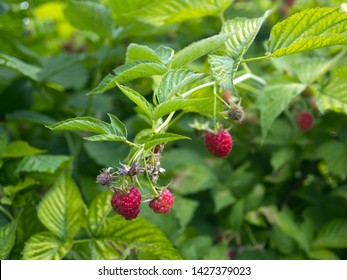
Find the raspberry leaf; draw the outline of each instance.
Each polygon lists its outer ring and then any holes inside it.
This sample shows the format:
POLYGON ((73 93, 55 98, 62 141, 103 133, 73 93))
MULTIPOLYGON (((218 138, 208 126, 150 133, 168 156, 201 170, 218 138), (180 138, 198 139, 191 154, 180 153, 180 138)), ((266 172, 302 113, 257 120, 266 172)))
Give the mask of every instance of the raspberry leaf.
POLYGON ((182 0, 161 0, 159 1, 152 1, 152 3, 143 7, 140 11, 136 11, 136 18, 144 22, 157 26, 166 25, 174 23, 178 23, 187 20, 211 15, 215 15, 217 16, 223 13, 223 11, 233 2, 230 0, 188 0, 190 1, 182 0))
POLYGON ((38 149, 29 145, 27 142, 23 141, 14 141, 6 145, 1 149, 0 150, 0 158, 15 158, 20 157, 27 156, 44 153, 46 151, 38 149))
POLYGON ((108 37, 112 37, 113 23, 112 16, 110 10, 106 7, 99 3, 94 2, 78 1, 72 1, 65 7, 64 13, 67 18, 73 25, 82 30, 88 30, 93 32, 99 36, 108 37))
POLYGON ((97 196, 92 202, 89 209, 87 219, 87 227, 90 232, 93 236, 97 236, 99 232, 105 230, 104 228, 107 217, 111 211, 112 209, 110 205, 110 203, 112 196, 112 192, 106 191, 97 196))
POLYGON ((188 137, 176 134, 170 133, 159 133, 161 134, 156 134, 151 136, 145 141, 144 145, 144 149, 147 150, 159 144, 165 143, 167 142, 179 140, 184 139, 191 139, 188 137))
POLYGON ((26 243, 23 252, 23 260, 61 260, 69 251, 72 247, 72 240, 68 239, 64 241, 49 232, 42 232, 32 236, 26 243))
POLYGON ((321 92, 317 96, 317 106, 321 111, 330 110, 347 113, 347 67, 341 67, 332 71, 330 78, 327 84, 323 88, 321 92))
POLYGON ((90 132, 99 133, 98 135, 87 137, 83 137, 90 141, 126 141, 127 133, 126 129, 124 125, 118 118, 111 114, 109 114, 111 124, 105 122, 98 119, 93 118, 89 117, 79 117, 65 120, 55 124, 46 126, 48 128, 52 130, 69 130, 86 131, 90 132))
POLYGON ((211 67, 213 77, 215 78, 218 83, 218 85, 224 89, 227 89, 235 93, 236 91, 234 87, 233 82, 238 65, 236 65, 235 60, 226 55, 214 54, 213 55, 209 55, 208 60, 209 63, 211 67))
POLYGON ((347 14, 340 12, 338 8, 322 8, 318 8, 308 9, 301 12, 297 13, 277 24, 272 28, 270 38, 268 42, 268 54, 272 57, 277 57, 303 51, 335 45, 343 44, 347 44, 347 14))
POLYGON ((159 103, 161 103, 169 99, 181 91, 184 87, 193 82, 201 78, 204 75, 200 73, 194 73, 193 71, 185 69, 179 69, 175 70, 171 70, 164 74, 160 81, 158 88, 155 94, 159 103))
POLYGON ((127 63, 140 60, 147 60, 155 62, 160 63, 162 62, 160 58, 155 51, 147 46, 133 43, 128 46, 126 56, 126 63, 127 63))
POLYGON ((162 63, 155 62, 148 60, 136 60, 138 61, 133 61, 120 66, 113 71, 115 75, 109 74, 100 82, 98 86, 87 94, 100 94, 105 92, 117 86, 117 83, 123 83, 139 78, 151 76, 156 75, 161 75, 165 74, 168 70, 162 63))
POLYGON ((3 66, 14 70, 31 79, 37 81, 39 80, 38 75, 38 74, 42 69, 34 65, 29 64, 18 59, 14 57, 4 54, 0 54, 0 66, 3 66))
POLYGON ((11 251, 14 244, 15 244, 16 236, 17 220, 15 220, 5 226, 0 228, 0 259, 2 260, 6 259, 6 258, 11 251))
POLYGON ((44 197, 38 208, 38 216, 40 221, 54 234, 63 239, 75 236, 79 231, 83 223, 84 213, 84 204, 78 188, 73 180, 68 175, 63 173, 59 177, 56 183, 53 187, 44 197))
POLYGON ((160 45, 159 47, 155 49, 155 51, 158 56, 161 60, 164 65, 168 64, 172 59, 174 55, 174 50, 171 48, 166 46, 160 45))
POLYGON ((181 50, 176 53, 173 58, 171 62, 171 67, 174 69, 180 68, 197 59, 217 49, 223 45, 226 41, 228 39, 233 35, 235 31, 234 32, 225 34, 221 34, 210 37, 193 43, 181 50))
POLYGON ((128 87, 117 84, 121 91, 132 101, 137 105, 138 105, 141 110, 151 119, 153 119, 153 109, 151 104, 139 93, 132 89, 128 87))
POLYGON ((160 104, 154 109, 153 116, 153 120, 157 120, 161 117, 170 113, 187 107, 198 103, 205 100, 206 99, 197 99, 199 98, 191 99, 176 98, 172 98, 160 104))
POLYGON ((262 140, 263 142, 271 126, 277 117, 288 107, 292 100, 302 92, 307 86, 303 84, 293 83, 290 84, 274 84, 265 88, 265 89, 259 97, 258 100, 258 106, 260 110, 261 121, 262 135, 262 140))
POLYGON ((327 224, 322 228, 320 230, 314 242, 313 243, 313 247, 320 248, 333 248, 340 249, 347 248, 347 241, 346 237, 347 227, 347 222, 344 220, 339 219, 335 219, 327 224))

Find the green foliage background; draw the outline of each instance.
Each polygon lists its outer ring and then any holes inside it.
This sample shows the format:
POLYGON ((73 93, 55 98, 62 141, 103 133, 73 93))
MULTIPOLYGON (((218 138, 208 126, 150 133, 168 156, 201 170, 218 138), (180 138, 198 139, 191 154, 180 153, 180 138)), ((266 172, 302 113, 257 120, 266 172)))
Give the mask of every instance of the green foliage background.
MULTIPOLYGON (((43 0, 17 1, 0 1, 0 259, 327 259, 347 259, 347 59, 346 55, 347 33, 347 15, 339 10, 340 1, 296 1, 292 6, 286 1, 175 0, 156 1, 140 0, 49 1, 43 0), (153 136, 145 144, 145 150, 167 139, 162 165, 167 171, 160 181, 162 185, 170 184, 175 196, 175 205, 169 215, 157 215, 143 202, 140 216, 134 221, 127 221, 111 212, 110 193, 96 184, 95 179, 102 167, 115 167, 127 157, 129 146, 121 141, 131 140, 148 125, 148 117, 158 120, 170 112, 182 109, 193 114, 182 114, 163 137, 153 136), (240 96, 247 116, 244 122, 238 125, 220 117, 225 127, 231 126, 233 150, 226 159, 213 158, 205 149, 203 138, 196 135, 190 125, 195 119, 203 121, 213 116, 212 88, 203 88, 191 95, 191 99, 168 101, 171 96, 213 79, 222 87, 240 96), (298 129, 294 119, 299 111, 309 111, 316 117, 312 129, 304 133, 298 129), (64 129, 65 121, 79 117, 89 124, 73 128, 101 134, 91 138, 89 133, 72 131, 52 131, 46 128, 64 129), (161 107, 149 107, 154 90, 161 107), (82 138, 110 140, 101 142, 86 141, 82 138), (183 135, 192 139, 177 141, 183 135), (297 30, 292 28, 298 22, 297 30)), ((223 103, 217 102, 218 111, 223 111, 223 103)))

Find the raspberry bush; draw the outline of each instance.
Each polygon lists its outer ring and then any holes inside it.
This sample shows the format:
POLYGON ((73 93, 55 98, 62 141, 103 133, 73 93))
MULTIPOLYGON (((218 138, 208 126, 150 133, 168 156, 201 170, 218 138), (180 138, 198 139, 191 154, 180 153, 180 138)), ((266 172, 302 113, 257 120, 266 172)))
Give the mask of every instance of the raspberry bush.
POLYGON ((253 1, 206 0, 172 1, 103 0, 96 1, 0 1, 0 200, 0 259, 318 259, 346 259, 347 203, 346 197, 347 163, 347 102, 346 34, 347 18, 345 5, 324 2, 321 7, 298 1, 253 1))

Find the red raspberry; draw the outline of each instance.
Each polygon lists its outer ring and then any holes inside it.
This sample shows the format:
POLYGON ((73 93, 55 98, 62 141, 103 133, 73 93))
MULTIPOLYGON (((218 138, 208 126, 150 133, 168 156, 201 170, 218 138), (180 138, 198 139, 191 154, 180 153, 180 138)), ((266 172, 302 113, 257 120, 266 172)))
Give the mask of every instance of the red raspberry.
POLYGON ((312 127, 314 119, 313 118, 312 114, 308 112, 301 112, 296 116, 296 120, 297 124, 298 125, 300 130, 304 132, 309 130, 312 127))
POLYGON ((124 193, 120 191, 116 191, 113 196, 111 200, 111 204, 113 208, 118 214, 122 215, 125 219, 130 220, 136 218, 140 211, 141 195, 137 188, 136 187, 132 187, 128 193, 124 193))
POLYGON ((217 135, 211 132, 208 132, 205 137, 205 143, 209 152, 218 157, 226 157, 230 152, 232 148, 232 139, 228 131, 224 130, 221 130, 217 135))
POLYGON ((154 199, 149 203, 149 207, 153 209, 154 212, 159 213, 165 213, 163 214, 169 213, 169 212, 171 208, 174 203, 174 199, 173 195, 168 189, 164 189, 161 193, 160 196, 154 199))

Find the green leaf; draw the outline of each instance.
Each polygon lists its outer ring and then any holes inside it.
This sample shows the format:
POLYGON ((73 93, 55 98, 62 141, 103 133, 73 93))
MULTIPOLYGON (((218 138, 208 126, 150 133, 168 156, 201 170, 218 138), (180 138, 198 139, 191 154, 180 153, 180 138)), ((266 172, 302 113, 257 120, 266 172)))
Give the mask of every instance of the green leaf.
POLYGON ((18 140, 20 141, 16 141, 9 143, 11 144, 6 145, 4 149, 0 150, 0 158, 14 158, 27 156, 31 155, 40 154, 45 152, 44 150, 38 149, 29 145, 27 142, 18 140))
POLYGON ((155 62, 160 63, 162 62, 155 51, 147 46, 135 44, 136 43, 133 43, 128 46, 126 56, 126 63, 127 63, 140 60, 146 60, 155 62))
POLYGON ((341 142, 335 140, 331 140, 326 142, 325 142, 320 146, 318 148, 316 152, 316 156, 322 158, 326 161, 329 171, 330 172, 339 176, 343 179, 347 178, 347 148, 345 144, 341 142))
POLYGON ((112 195, 112 192, 108 191, 105 191, 96 197, 92 202, 89 209, 87 219, 87 227, 90 232, 93 236, 97 236, 98 235, 100 231, 104 231, 105 229, 104 228, 108 214, 111 212, 112 208, 110 203, 112 195))
POLYGON ((242 58, 254 40, 260 29, 263 23, 271 11, 266 11, 263 17, 251 19, 239 17, 227 21, 223 24, 221 34, 227 34, 233 32, 226 42, 226 54, 221 54, 211 55, 209 58, 209 62, 211 66, 212 74, 222 88, 227 89, 235 93, 236 91, 233 84, 236 72, 240 64, 242 58))
POLYGON ((122 136, 120 136, 109 134, 98 134, 100 135, 95 135, 87 137, 83 137, 83 139, 90 141, 111 141, 122 142, 126 141, 126 138, 122 136))
POLYGON ((188 137, 176 134, 170 133, 161 133, 159 134, 155 134, 148 138, 144 144, 144 149, 147 150, 159 144, 165 143, 167 142, 179 140, 184 139, 191 139, 188 137))
POLYGON ((200 102, 204 100, 205 99, 191 99, 175 98, 171 98, 160 104, 156 107, 155 108, 153 114, 153 119, 156 120, 165 115, 170 113, 187 107, 200 102))
POLYGON ((87 94, 87 95, 94 94, 100 94, 104 93, 109 90, 116 87, 115 76, 112 74, 107 74, 107 76, 103 78, 103 80, 98 84, 99 85, 87 94))
POLYGON ((139 20, 158 26, 181 22, 187 20, 211 15, 215 15, 217 16, 223 13, 223 11, 233 2, 230 0, 192 0, 188 1, 184 0, 157 0, 146 6, 141 10, 135 12, 139 20))
POLYGON ((42 69, 38 67, 24 62, 14 57, 4 54, 0 54, 0 66, 4 66, 8 68, 12 69, 33 80, 37 81, 38 79, 38 74, 41 70, 42 69))
POLYGON ((264 140, 271 126, 277 117, 289 106, 293 99, 297 96, 304 90, 306 86, 302 84, 291 83, 289 84, 274 84, 267 87, 265 89, 258 98, 258 106, 260 110, 261 123, 262 133, 262 140, 264 140))
POLYGON ((240 230, 241 227, 243 223, 245 214, 245 203, 244 199, 239 199, 232 207, 229 217, 229 223, 231 228, 235 230, 240 230))
POLYGON ((155 49, 155 51, 158 56, 161 60, 161 62, 165 65, 169 63, 172 59, 174 55, 174 50, 171 48, 166 46, 160 45, 159 47, 155 49))
POLYGON ((146 60, 140 60, 142 61, 137 60, 139 61, 135 61, 127 63, 115 69, 114 72, 117 76, 113 79, 115 83, 123 83, 139 78, 151 76, 156 75, 162 75, 168 71, 168 70, 163 64, 146 60))
POLYGON ((151 104, 139 93, 128 87, 117 84, 121 91, 131 100, 138 106, 142 109, 145 114, 151 119, 153 118, 153 109, 151 104))
POLYGON ((180 68, 193 61, 217 49, 223 45, 226 41, 228 39, 234 34, 232 33, 225 34, 221 34, 210 37, 193 43, 181 50, 176 53, 173 58, 171 62, 171 67, 174 69, 180 68))
POLYGON ((83 223, 84 213, 84 205, 78 188, 72 179, 67 174, 63 173, 57 180, 56 184, 53 187, 43 198, 38 208, 38 216, 41 222, 55 235, 63 239, 75 236, 79 231, 83 223))
POLYGON ((52 130, 72 130, 85 131, 98 133, 105 134, 112 134, 111 126, 107 123, 98 119, 93 118, 89 117, 78 117, 74 118, 68 119, 52 125, 47 125, 46 127, 52 130))
POLYGON ((222 33, 224 34, 234 32, 228 39, 226 42, 227 52, 233 59, 239 63, 239 61, 246 52, 251 45, 259 31, 263 23, 268 16, 271 11, 266 11, 262 17, 258 18, 248 19, 250 18, 239 17, 229 20, 224 23, 222 27, 222 33))
MULTIPOLYGON (((294 69, 293 69, 301 82, 308 85, 316 81, 320 78, 326 73, 337 63, 338 63, 345 54, 347 49, 338 54, 333 58, 329 60, 319 57, 309 57, 301 58, 298 63, 294 65, 294 69)), ((336 69, 333 73, 337 73, 336 69)), ((342 78, 346 76, 341 75, 342 78)))
POLYGON ((193 71, 189 70, 177 69, 179 70, 171 70, 164 74, 160 81, 156 95, 159 102, 160 103, 164 102, 172 97, 189 84, 197 80, 204 75, 199 73, 194 73, 193 71))
POLYGON ((195 200, 185 198, 180 196, 176 196, 175 199, 174 209, 177 209, 174 213, 180 224, 181 228, 185 228, 189 223, 192 219, 194 215, 194 213, 199 205, 199 202, 195 200))
POLYGON ((23 252, 23 260, 61 260, 69 251, 72 247, 73 244, 71 239, 66 240, 65 242, 52 234, 53 233, 47 232, 42 232, 32 236, 26 243, 23 252))
POLYGON ((330 110, 347 113, 347 67, 339 67, 332 72, 329 80, 327 84, 323 87, 322 91, 318 93, 317 98, 317 106, 321 111, 330 110))
POLYGON ((19 192, 34 185, 36 185, 36 180, 33 179, 29 177, 25 177, 25 179, 21 181, 19 181, 16 185, 12 186, 5 186, 3 187, 3 191, 4 193, 12 198, 19 192))
POLYGON ((149 222, 144 217, 139 217, 130 222, 119 215, 118 215, 108 218, 106 225, 100 233, 100 237, 94 239, 109 240, 108 245, 109 247, 114 246, 124 248, 124 245, 129 249, 133 249, 137 253, 149 253, 165 259, 181 259, 180 254, 173 247, 171 243, 163 233, 156 227, 149 222), (121 243, 123 246, 119 246, 121 243))
POLYGON ((333 220, 322 228, 318 233, 318 234, 313 244, 314 247, 322 247, 336 249, 340 249, 347 248, 347 241, 346 237, 347 227, 347 221, 345 220, 333 220))
POLYGON ((294 221, 290 214, 286 211, 281 211, 283 212, 279 212, 276 216, 276 224, 278 225, 282 232, 283 232, 295 240, 299 245, 305 252, 309 252, 309 241, 304 231, 300 230, 300 229, 294 221))
POLYGON ((215 78, 218 84, 221 88, 230 90, 231 92, 235 93, 236 91, 234 87, 233 82, 237 68, 235 62, 235 60, 225 55, 209 55, 208 60, 209 64, 210 64, 213 77, 215 78))
POLYGON ((86 30, 91 31, 95 33, 100 36, 108 37, 112 37, 113 22, 111 13, 109 9, 99 3, 88 1, 72 1, 65 6, 64 12, 66 17, 73 25, 82 30, 86 30))
POLYGON ((113 134, 118 135, 120 135, 124 137, 125 139, 127 136, 127 131, 126 127, 115 115, 108 113, 108 115, 110 119, 111 125, 113 132, 113 134))
POLYGON ((230 190, 223 184, 218 184, 212 188, 212 197, 214 202, 215 208, 215 213, 217 213, 222 209, 235 203, 236 199, 232 194, 230 190))
POLYGON ((15 243, 16 237, 17 220, 15 220, 5 226, 0 228, 0 259, 3 260, 8 256, 12 249, 15 243))
POLYGON ((15 173, 26 172, 37 172, 54 174, 59 168, 65 167, 69 167, 71 163, 73 158, 69 156, 61 155, 35 155, 29 156, 24 158, 18 165, 16 169, 15 173))
POLYGON ((319 8, 308 9, 301 12, 297 13, 281 22, 277 24, 272 28, 270 38, 268 42, 268 54, 272 57, 277 57, 303 51, 335 45, 343 44, 347 44, 347 14, 340 12, 338 8, 319 8))
POLYGON ((324 260, 339 260, 338 256, 333 252, 329 250, 325 249, 312 249, 308 254, 308 255, 311 259, 324 260))

